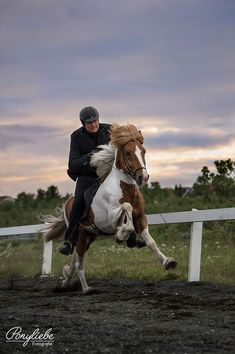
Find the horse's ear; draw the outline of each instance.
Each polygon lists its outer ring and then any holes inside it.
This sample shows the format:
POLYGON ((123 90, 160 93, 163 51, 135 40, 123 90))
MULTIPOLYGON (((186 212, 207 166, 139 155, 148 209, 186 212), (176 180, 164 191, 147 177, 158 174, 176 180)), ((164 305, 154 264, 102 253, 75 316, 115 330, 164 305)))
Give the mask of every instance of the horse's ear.
POLYGON ((142 134, 141 130, 138 130, 140 134, 140 138, 138 139, 141 144, 143 144, 144 140, 143 134, 142 134))

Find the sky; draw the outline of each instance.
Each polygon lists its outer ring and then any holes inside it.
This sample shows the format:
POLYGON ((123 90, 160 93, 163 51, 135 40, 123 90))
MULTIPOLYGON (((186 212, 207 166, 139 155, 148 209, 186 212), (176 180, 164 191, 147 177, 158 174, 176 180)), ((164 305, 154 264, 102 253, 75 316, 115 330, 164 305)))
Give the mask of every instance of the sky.
POLYGON ((80 127, 79 112, 85 105, 95 106, 99 112, 101 122, 122 124, 133 123, 143 132, 147 154, 147 166, 151 181, 159 181, 162 187, 178 185, 191 186, 200 174, 201 169, 205 164, 213 170, 213 160, 235 158, 235 0, 229 0, 28 0, 0 0, 0 148, 0 195, 16 196, 20 192, 36 193, 39 188, 47 189, 52 184, 58 186, 60 194, 72 193, 75 186, 66 174, 71 133, 80 127))

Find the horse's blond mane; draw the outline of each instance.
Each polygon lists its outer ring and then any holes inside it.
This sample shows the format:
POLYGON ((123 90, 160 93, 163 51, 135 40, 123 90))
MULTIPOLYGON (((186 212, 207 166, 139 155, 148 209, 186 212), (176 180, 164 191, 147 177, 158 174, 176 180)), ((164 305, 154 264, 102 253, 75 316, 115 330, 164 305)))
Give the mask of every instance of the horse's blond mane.
POLYGON ((128 141, 133 140, 137 141, 143 145, 143 137, 141 133, 135 126, 131 124, 123 125, 121 126, 117 124, 113 124, 110 129, 110 141, 108 145, 101 145, 97 147, 101 150, 98 152, 94 153, 91 157, 90 161, 90 165, 96 168, 96 172, 99 177, 104 178, 109 174, 112 168, 114 162, 115 154, 115 150, 119 147, 124 146, 128 141))
POLYGON ((111 128, 110 129, 110 133, 111 143, 118 147, 124 146, 128 141, 132 140, 136 140, 140 143, 143 144, 143 136, 141 132, 142 131, 137 130, 137 129, 134 125, 130 124, 124 125, 121 126, 117 124, 113 124, 111 128))

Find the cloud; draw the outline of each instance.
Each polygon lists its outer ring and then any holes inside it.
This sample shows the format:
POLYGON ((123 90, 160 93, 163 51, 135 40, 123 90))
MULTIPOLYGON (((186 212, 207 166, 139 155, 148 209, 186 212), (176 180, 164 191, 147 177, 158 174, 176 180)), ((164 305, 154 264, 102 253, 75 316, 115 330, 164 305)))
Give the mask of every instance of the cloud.
POLYGON ((28 149, 26 153, 13 148, 10 152, 0 153, 0 160, 5 169, 0 171, 0 195, 9 195, 14 196, 23 191, 35 193, 40 188, 48 189, 46 188, 53 184, 59 187, 61 193, 65 195, 68 192, 73 193, 74 187, 74 183, 68 177, 66 172, 67 168, 67 156, 62 157, 54 154, 44 152, 43 154, 38 155, 28 149))
POLYGON ((147 149, 147 153, 146 156, 148 171, 151 181, 158 180, 164 186, 171 186, 175 184, 181 184, 192 185, 196 180, 203 166, 213 167, 214 160, 227 159, 229 158, 234 159, 235 153, 235 143, 234 140, 223 146, 208 146, 206 149, 199 146, 197 147, 183 146, 167 148, 153 148, 147 149))
POLYGON ((0 138, 0 147, 2 151, 10 147, 22 145, 28 145, 32 147, 35 143, 40 142, 43 144, 43 141, 51 139, 60 137, 62 133, 60 129, 56 128, 43 126, 27 125, 16 125, 1 125, 0 138))
POLYGON ((181 131, 175 132, 169 132, 158 134, 155 136, 145 136, 145 145, 151 148, 156 148, 163 149, 161 148, 186 147, 197 147, 206 148, 220 146, 228 143, 234 141, 234 134, 213 134, 208 132, 194 131, 194 132, 185 129, 181 131))
MULTIPOLYGON (((10 0, 1 2, 0 7, 1 80, 0 141, 1 152, 7 153, 14 166, 17 160, 18 168, 12 171, 6 159, 2 158, 14 177, 21 176, 21 169, 27 168, 27 177, 35 170, 34 159, 40 162, 43 178, 53 178, 53 169, 47 170, 50 159, 57 162, 58 166, 53 165, 55 180, 59 175, 57 167, 63 171, 67 163, 70 133, 79 126, 78 115, 80 109, 86 105, 94 105, 100 113, 101 122, 135 123, 144 133, 147 150, 163 154, 171 162, 173 150, 180 151, 181 159, 171 163, 168 175, 164 175, 165 165, 159 169, 165 181, 179 180, 175 166, 182 167, 182 158, 188 166, 182 177, 186 181, 195 176, 186 153, 196 150, 197 159, 209 161, 208 152, 226 157, 234 151, 233 132, 235 128, 235 100, 234 79, 235 69, 234 24, 235 6, 234 1, 206 0, 171 0, 167 1, 139 0, 101 1, 52 0, 48 1, 10 0), (16 155, 17 150, 21 161, 26 160, 21 165, 16 155)), ((154 167, 153 176, 159 177, 158 165, 154 167)), ((22 182, 14 182, 19 186, 28 187, 22 182)), ((194 172, 199 168, 194 160, 194 172)))

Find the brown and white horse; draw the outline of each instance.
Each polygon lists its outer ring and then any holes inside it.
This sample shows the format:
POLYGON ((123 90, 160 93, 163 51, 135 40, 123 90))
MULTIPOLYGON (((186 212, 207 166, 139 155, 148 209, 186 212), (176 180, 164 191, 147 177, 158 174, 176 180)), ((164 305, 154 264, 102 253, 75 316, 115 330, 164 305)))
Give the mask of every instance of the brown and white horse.
MULTIPOLYGON (((91 165, 96 167, 97 174, 102 178, 102 182, 99 187, 94 197, 89 210, 88 216, 80 223, 78 240, 74 257, 70 266, 65 266, 63 272, 65 279, 63 283, 64 286, 69 285, 75 270, 78 272, 83 291, 86 294, 90 289, 87 284, 84 271, 84 255, 91 243, 95 240, 96 236, 105 234, 114 235, 115 240, 119 243, 127 240, 131 233, 134 231, 144 240, 146 244, 154 253, 157 258, 165 269, 174 268, 177 262, 172 258, 166 257, 159 249, 156 243, 149 233, 147 220, 144 210, 144 199, 138 187, 147 183, 149 176, 146 169, 145 155, 146 151, 143 145, 143 137, 140 131, 138 131, 134 125, 112 125, 110 132, 111 139, 109 144, 99 146, 99 152, 94 153, 91 158, 91 165)), ((45 235, 46 242, 62 235, 67 227, 73 199, 71 197, 66 203, 64 207, 63 212, 58 219, 48 219, 43 221, 51 221, 48 226, 49 230, 45 235)))

